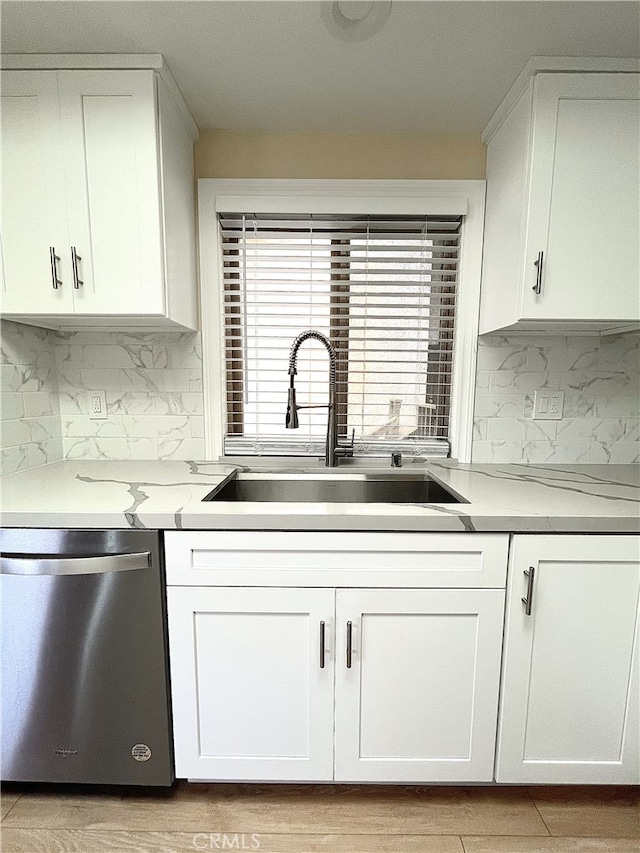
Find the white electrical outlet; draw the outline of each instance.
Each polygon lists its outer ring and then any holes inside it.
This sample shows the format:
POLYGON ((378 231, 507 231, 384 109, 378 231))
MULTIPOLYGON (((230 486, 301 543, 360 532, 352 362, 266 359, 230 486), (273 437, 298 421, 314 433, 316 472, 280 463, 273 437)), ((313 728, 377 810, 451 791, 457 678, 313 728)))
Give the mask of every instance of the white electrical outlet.
POLYGON ((564 400, 564 391, 558 391, 536 390, 534 397, 534 406, 532 418, 543 420, 562 420, 564 400))
POLYGON ((90 391, 88 396, 89 400, 89 415, 90 419, 107 419, 106 391, 90 391))

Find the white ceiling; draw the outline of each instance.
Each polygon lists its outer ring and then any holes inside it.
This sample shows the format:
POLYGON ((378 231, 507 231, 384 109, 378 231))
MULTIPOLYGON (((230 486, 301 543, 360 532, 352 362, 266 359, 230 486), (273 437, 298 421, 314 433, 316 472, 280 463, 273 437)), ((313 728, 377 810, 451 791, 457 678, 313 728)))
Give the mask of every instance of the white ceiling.
POLYGON ((322 22, 320 4, 314 0, 201 0, 197 2, 81 0, 74 2, 3 0, 0 8, 2 52, 84 52, 163 53, 200 128, 329 131, 480 131, 523 66, 531 55, 635 57, 639 55, 640 23, 639 2, 563 2, 559 0, 508 2, 449 0, 394 0, 389 21, 375 37, 363 42, 342 42, 330 34, 322 22))

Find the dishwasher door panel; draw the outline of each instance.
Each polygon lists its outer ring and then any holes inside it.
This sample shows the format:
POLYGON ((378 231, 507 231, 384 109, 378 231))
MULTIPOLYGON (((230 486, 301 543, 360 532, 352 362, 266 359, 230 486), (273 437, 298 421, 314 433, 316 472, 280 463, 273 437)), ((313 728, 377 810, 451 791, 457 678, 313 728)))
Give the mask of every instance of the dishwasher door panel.
MULTIPOLYGON (((43 558, 47 570, 56 574, 37 574, 37 557, 29 550, 29 574, 3 573, 20 569, 20 556, 4 560, 2 579, 2 779, 16 781, 74 782, 152 785, 170 785, 173 779, 167 679, 164 593, 157 546, 150 564, 142 568, 121 568, 110 554, 104 562, 107 571, 99 572, 100 558, 92 555, 83 567, 78 565, 87 552, 69 547, 64 560, 43 558), (79 567, 89 573, 75 573, 79 567)), ((124 547, 134 552, 140 544, 134 540, 124 547)), ((128 554, 128 566, 136 564, 128 554)))

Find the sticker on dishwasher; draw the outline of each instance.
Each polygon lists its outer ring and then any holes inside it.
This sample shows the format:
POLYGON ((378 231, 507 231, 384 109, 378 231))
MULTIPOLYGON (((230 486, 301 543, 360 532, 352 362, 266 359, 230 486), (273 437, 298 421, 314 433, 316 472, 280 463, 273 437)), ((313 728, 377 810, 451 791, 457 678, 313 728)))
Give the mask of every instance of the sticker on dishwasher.
POLYGON ((141 762, 148 761, 151 757, 152 753, 150 747, 145 744, 140 743, 133 746, 131 750, 132 757, 137 761, 141 762))

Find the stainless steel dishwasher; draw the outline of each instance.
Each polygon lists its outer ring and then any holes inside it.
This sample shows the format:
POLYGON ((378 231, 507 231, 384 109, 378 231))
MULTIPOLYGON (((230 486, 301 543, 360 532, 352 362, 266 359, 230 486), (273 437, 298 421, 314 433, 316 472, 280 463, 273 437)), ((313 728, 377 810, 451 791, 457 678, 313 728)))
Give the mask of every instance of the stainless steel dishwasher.
POLYGON ((0 531, 2 619, 2 733, 1 778, 8 781, 69 782, 102 784, 169 785, 174 781, 168 683, 165 591, 159 531, 7 529, 0 531))

